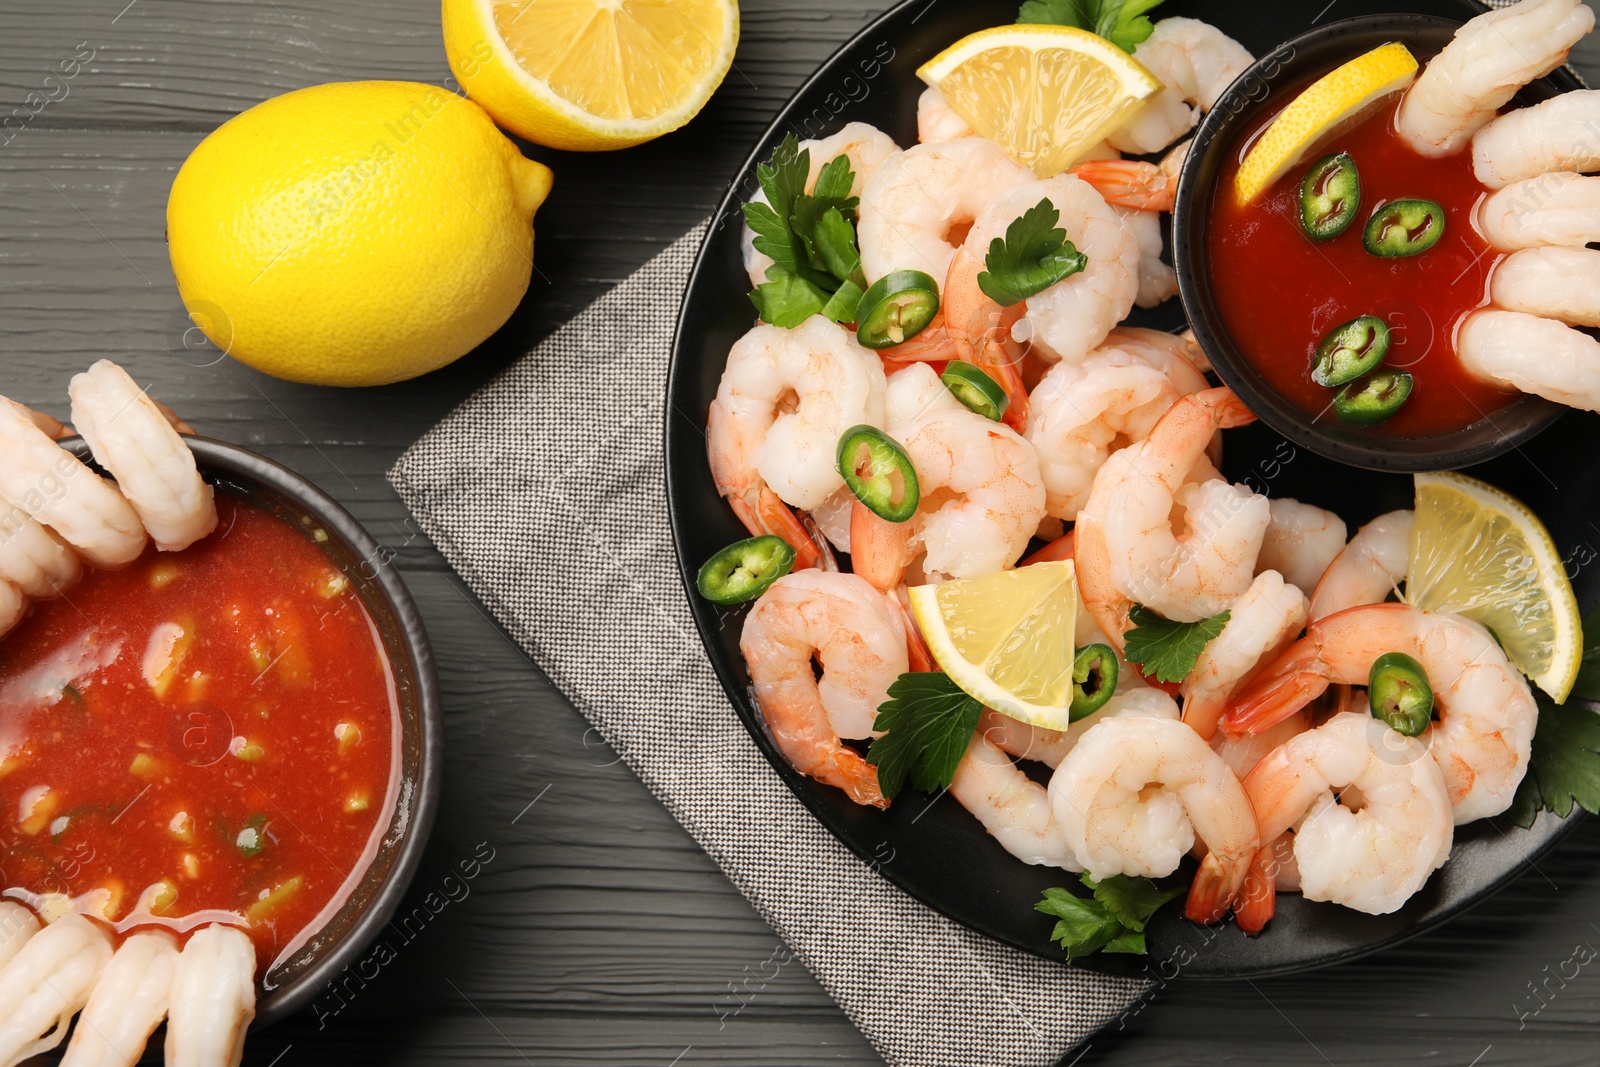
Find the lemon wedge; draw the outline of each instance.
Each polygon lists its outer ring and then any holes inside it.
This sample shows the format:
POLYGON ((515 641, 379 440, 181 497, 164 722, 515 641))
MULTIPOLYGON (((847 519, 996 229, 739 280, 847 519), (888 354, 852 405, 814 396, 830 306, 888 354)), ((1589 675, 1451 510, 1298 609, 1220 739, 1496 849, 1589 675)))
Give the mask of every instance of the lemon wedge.
POLYGON ((1416 503, 1406 600, 1423 610, 1457 612, 1492 629, 1512 663, 1558 704, 1569 695, 1581 665, 1583 640, 1579 608, 1559 552, 1546 528, 1526 505, 1493 486, 1453 472, 1415 475, 1416 503))
POLYGON ((984 577, 911 588, 911 607, 935 660, 954 682, 976 700, 1004 714, 1044 729, 1063 730, 1070 724, 1077 596, 1074 563, 1070 560, 1037 564, 984 577))
POLYGON ((730 69, 740 29, 736 0, 442 0, 442 17, 445 47, 451 69, 469 95, 503 127, 539 144, 570 150, 606 150, 632 146, 679 128, 700 111, 730 69))
POLYGON ((1284 109, 1251 148, 1235 178, 1235 194, 1241 203, 1251 202, 1297 165, 1322 138, 1345 122, 1354 119, 1381 100, 1408 87, 1416 77, 1419 63, 1405 46, 1390 42, 1350 61, 1312 84, 1284 109))
POLYGON ((1122 123, 1148 98, 1162 88, 1162 83, 1132 57, 1102 37, 1075 27, 1027 24, 991 28, 966 36, 917 69, 918 78, 941 91, 952 108, 979 134, 999 143, 1010 155, 1045 179, 1066 170, 1122 123))

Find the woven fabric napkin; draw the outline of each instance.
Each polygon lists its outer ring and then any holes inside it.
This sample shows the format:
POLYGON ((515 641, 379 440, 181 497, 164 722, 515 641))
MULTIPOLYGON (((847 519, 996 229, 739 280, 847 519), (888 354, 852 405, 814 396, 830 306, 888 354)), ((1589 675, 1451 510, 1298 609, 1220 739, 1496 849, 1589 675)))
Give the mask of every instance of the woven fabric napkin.
POLYGON ((689 270, 706 228, 701 224, 479 391, 405 453, 389 478, 431 538, 510 634, 595 726, 792 948, 889 1063, 901 1067, 1049 1065, 1140 997, 1146 983, 1102 976, 1021 953, 962 927, 907 896, 842 845, 805 809, 763 758, 716 679, 694 626, 670 544, 661 431, 672 333, 689 270))

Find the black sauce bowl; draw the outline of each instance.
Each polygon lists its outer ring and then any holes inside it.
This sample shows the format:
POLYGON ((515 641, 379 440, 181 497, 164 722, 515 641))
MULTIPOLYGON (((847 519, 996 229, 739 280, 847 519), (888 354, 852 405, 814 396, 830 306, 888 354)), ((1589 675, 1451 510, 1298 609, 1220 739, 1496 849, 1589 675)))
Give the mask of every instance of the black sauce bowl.
MULTIPOLYGON (((226 442, 191 436, 185 438, 195 455, 200 472, 216 489, 255 505, 298 528, 322 530, 328 537, 316 546, 351 580, 379 632, 394 675, 400 721, 399 756, 394 768, 400 782, 378 849, 343 906, 281 963, 269 970, 259 985, 255 1028, 277 1022, 309 1004, 345 967, 356 962, 395 912, 415 873, 434 820, 440 790, 442 766, 442 701, 433 651, 418 609, 386 550, 349 512, 304 477, 258 454, 226 442)), ((87 443, 72 437, 61 443, 85 462, 92 462, 87 443)))
MULTIPOLYGON (((1283 94, 1386 42, 1404 43, 1423 63, 1442 50, 1462 23, 1450 19, 1414 14, 1391 14, 1355 18, 1322 26, 1286 42, 1251 66, 1223 95, 1201 125, 1180 178, 1173 219, 1174 260, 1182 302, 1197 339, 1221 379, 1266 424, 1296 444, 1333 460, 1372 470, 1410 472, 1461 468, 1493 459, 1551 427, 1568 409, 1531 394, 1461 429, 1429 436, 1385 436, 1312 416, 1283 396, 1247 361, 1224 323, 1212 291, 1206 258, 1211 198, 1226 157, 1238 149, 1239 139, 1269 110, 1281 106, 1283 94)), ((1570 72, 1560 70, 1521 91, 1515 103, 1528 104, 1583 86, 1570 72)))

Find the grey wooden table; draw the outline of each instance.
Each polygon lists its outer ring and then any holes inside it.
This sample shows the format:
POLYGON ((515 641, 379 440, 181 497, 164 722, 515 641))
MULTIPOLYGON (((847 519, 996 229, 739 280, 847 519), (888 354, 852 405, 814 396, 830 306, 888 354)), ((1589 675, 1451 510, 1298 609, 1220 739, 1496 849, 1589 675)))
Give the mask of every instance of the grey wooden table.
MULTIPOLYGON (((252 446, 317 480, 392 548, 423 609, 441 659, 446 705, 447 774, 439 823, 407 908, 486 842, 494 857, 477 879, 407 939, 387 968, 345 982, 348 994, 253 1038, 245 1060, 253 1064, 438 1063, 693 1065, 874 1064, 878 1057, 799 964, 780 965, 776 936, 545 679, 499 631, 413 524, 382 476, 401 450, 482 382, 706 214, 770 115, 819 61, 877 12, 879 0, 745 0, 737 66, 708 110, 685 131, 623 155, 582 157, 530 150, 557 169, 555 193, 538 217, 538 276, 512 323, 471 357, 420 382, 353 395, 270 380, 192 343, 162 240, 165 198, 175 170, 203 135, 241 109, 289 89, 345 78, 447 79, 435 0, 60 0, 25 6, 12 0, 0 12, 0 392, 64 415, 66 378, 103 355, 117 359, 206 433, 252 446)), ((1162 988, 1142 1011, 1091 1042, 1075 1062, 1089 1064, 1593 1064, 1600 1061, 1600 967, 1580 965, 1600 939, 1600 820, 1593 820, 1500 897, 1442 930, 1372 960, 1293 979, 1162 988)), ((1600 75, 1600 52, 1590 49, 1579 65, 1600 75)))

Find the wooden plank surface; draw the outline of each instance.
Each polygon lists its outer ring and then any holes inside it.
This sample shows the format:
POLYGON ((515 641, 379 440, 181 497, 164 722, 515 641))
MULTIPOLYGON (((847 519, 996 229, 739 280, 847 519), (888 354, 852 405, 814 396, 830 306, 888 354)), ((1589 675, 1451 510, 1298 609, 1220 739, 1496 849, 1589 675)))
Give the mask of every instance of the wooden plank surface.
MULTIPOLYGON (((488 618, 413 525, 382 476, 404 447, 483 381, 706 214, 769 116, 816 63, 878 12, 873 0, 747 0, 737 68, 704 115, 684 131, 621 156, 570 156, 529 149, 558 168, 556 192, 539 217, 538 278, 512 323, 474 355, 424 381, 356 395, 274 382, 188 343, 162 240, 164 199, 175 169, 204 134, 241 108, 286 90, 348 76, 446 81, 436 2, 416 0, 57 0, 0 10, 0 118, 23 111, 0 147, 0 390, 61 413, 67 376, 104 354, 117 358, 207 433, 247 444, 313 477, 396 551, 439 649, 447 706, 448 770, 439 825, 411 897, 414 903, 484 841, 495 855, 470 890, 401 946, 393 963, 342 1003, 332 1000, 252 1040, 247 1063, 755 1065, 873 1064, 878 1058, 813 979, 795 962, 774 968, 779 941, 708 860, 488 618)), ((1078 1064, 1594 1064, 1600 968, 1574 965, 1574 948, 1600 942, 1600 822, 1590 823, 1501 897, 1442 930, 1375 959, 1312 975, 1237 985, 1168 984, 1139 1014, 1093 1041, 1078 1064)), ((1593 49, 1580 65, 1600 75, 1593 49)))

